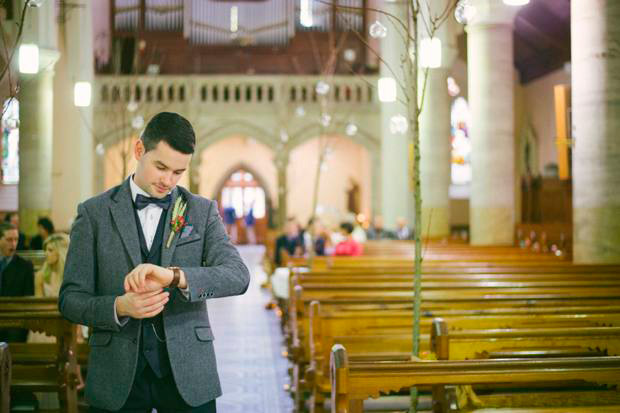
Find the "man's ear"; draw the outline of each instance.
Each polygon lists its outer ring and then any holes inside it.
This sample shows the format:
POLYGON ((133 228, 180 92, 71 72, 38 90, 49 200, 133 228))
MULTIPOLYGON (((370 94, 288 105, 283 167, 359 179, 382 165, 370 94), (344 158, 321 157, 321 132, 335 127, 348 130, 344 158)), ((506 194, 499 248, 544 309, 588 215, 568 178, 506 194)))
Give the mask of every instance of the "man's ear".
POLYGON ((136 160, 139 161, 146 151, 142 140, 138 139, 135 144, 134 147, 134 155, 136 160))

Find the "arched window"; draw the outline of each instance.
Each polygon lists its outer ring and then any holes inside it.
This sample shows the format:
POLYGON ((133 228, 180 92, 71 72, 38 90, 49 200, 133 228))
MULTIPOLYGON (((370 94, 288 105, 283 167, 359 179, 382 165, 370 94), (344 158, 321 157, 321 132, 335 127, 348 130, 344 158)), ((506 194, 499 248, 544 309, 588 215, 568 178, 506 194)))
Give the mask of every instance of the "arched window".
POLYGON ((453 185, 458 185, 469 184, 471 181, 471 151, 472 147, 470 134, 470 113, 468 104, 465 98, 459 97, 454 100, 451 111, 451 163, 451 181, 453 185))
POLYGON ((19 101, 15 98, 10 98, 4 102, 3 110, 4 114, 1 123, 2 128, 1 155, 2 184, 17 184, 19 181, 19 156, 18 152, 19 144, 19 101))
POLYGON ((264 218, 266 206, 265 195, 264 189, 260 185, 251 173, 241 169, 233 173, 223 187, 221 195, 221 208, 234 207, 236 216, 240 218, 248 214, 250 208, 253 208, 253 216, 257 219, 264 218))

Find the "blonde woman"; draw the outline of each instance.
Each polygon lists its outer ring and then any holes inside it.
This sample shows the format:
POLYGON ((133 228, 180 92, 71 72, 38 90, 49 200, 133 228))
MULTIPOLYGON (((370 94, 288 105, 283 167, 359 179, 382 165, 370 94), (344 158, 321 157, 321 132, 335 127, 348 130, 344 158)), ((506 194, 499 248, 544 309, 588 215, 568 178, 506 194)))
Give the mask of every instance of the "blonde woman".
MULTIPOLYGON (((46 258, 44 263, 41 268, 35 275, 35 296, 40 297, 58 297, 60 288, 62 282, 66 258, 69 242, 69 236, 62 233, 55 233, 46 238, 43 244, 43 248, 46 258)), ((39 408, 52 409, 58 408, 59 404, 56 394, 50 393, 36 392, 35 394, 39 401, 39 408)), ((38 343, 55 343, 55 337, 48 336, 43 333, 35 332, 31 331, 29 337, 28 341, 38 343)), ((83 382, 80 374, 80 383, 83 382)))
POLYGON ((35 296, 44 297, 57 297, 59 292, 62 281, 65 263, 69 242, 69 236, 62 233, 56 233, 49 236, 45 241, 43 245, 43 250, 45 251, 46 259, 41 269, 35 275, 35 296))

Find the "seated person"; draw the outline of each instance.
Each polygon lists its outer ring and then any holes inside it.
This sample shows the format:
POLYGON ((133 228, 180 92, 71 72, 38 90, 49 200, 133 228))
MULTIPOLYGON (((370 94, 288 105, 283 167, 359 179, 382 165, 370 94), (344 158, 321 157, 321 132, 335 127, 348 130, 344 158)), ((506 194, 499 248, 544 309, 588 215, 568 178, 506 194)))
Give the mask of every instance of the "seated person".
POLYGON ((282 249, 285 249, 290 256, 301 256, 304 252, 304 244, 303 237, 300 230, 299 225, 296 219, 291 217, 287 219, 285 227, 285 233, 276 239, 275 252, 275 259, 276 267, 280 267, 284 264, 282 261, 282 249))
MULTIPOLYGON (((20 257, 15 254, 19 238, 18 231, 11 223, 0 223, 0 296, 9 297, 30 296, 34 296, 34 271, 32 263, 20 257)), ((25 342, 28 334, 28 330, 20 329, 2 329, 0 332, 0 342, 25 342)))
POLYGON ((38 230, 38 234, 31 239, 30 244, 30 250, 43 250, 43 242, 51 235, 56 231, 52 222, 49 218, 43 217, 38 220, 37 224, 38 230))
POLYGON ((17 246, 17 251, 26 250, 25 234, 19 231, 19 214, 16 212, 9 212, 5 217, 5 222, 13 225, 18 230, 19 238, 17 246))
POLYGON ((382 216, 378 215, 374 219, 371 225, 367 231, 367 240, 373 240, 394 239, 396 238, 395 234, 390 231, 386 230, 383 225, 384 225, 382 216))
POLYGON ((402 217, 398 217, 397 220, 396 238, 400 240, 409 240, 413 239, 413 234, 412 230, 408 227, 406 219, 402 217))
POLYGON ((352 235, 354 229, 352 224, 348 222, 342 222, 340 226, 341 231, 345 237, 345 240, 337 244, 335 248, 334 255, 339 256, 358 256, 362 254, 362 245, 356 241, 354 239, 352 235))
POLYGON ((313 235, 314 239, 314 253, 318 256, 323 256, 327 255, 326 251, 331 247, 330 235, 319 218, 312 217, 308 222, 308 225, 303 234, 304 238, 304 244, 306 251, 309 251, 312 243, 311 238, 313 235))
POLYGON ((35 275, 35 296, 44 297, 58 297, 61 283, 63 278, 64 268, 69 242, 69 235, 62 233, 57 233, 48 237, 43 244, 43 248, 46 256, 46 260, 41 268, 35 275))

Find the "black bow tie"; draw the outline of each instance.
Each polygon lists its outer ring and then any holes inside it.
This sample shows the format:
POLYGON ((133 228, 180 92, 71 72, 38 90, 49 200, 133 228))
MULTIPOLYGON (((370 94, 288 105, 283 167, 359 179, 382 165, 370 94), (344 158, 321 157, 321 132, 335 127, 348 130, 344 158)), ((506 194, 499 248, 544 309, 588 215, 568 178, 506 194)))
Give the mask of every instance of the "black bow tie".
POLYGON ((141 210, 151 204, 155 204, 165 210, 169 209, 171 202, 171 195, 169 194, 162 198, 157 198, 144 196, 138 193, 135 200, 135 205, 137 210, 141 210))

